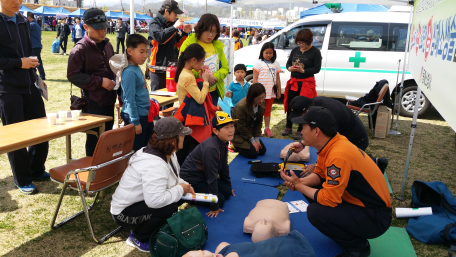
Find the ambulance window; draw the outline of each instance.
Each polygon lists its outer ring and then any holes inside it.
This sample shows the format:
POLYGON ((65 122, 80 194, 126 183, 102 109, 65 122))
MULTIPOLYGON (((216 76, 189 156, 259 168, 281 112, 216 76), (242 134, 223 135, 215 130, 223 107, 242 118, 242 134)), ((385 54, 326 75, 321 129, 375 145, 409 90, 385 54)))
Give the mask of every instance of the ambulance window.
POLYGON ((357 23, 353 22, 349 23, 345 22, 334 22, 331 31, 329 46, 329 50, 353 50, 357 51, 361 50, 368 51, 386 51, 388 43, 388 24, 376 23, 357 23))
MULTIPOLYGON (((304 26, 296 27, 287 32, 286 35, 287 40, 286 41, 285 49, 292 49, 298 46, 295 43, 295 37, 299 30, 306 28, 310 29, 314 35, 312 45, 319 49, 321 49, 326 31, 326 25, 321 25, 317 26, 304 26)), ((271 41, 276 47, 279 41, 280 35, 279 35, 271 41)))
POLYGON ((390 24, 389 39, 388 47, 389 51, 391 51, 404 52, 405 50, 406 45, 407 37, 408 24, 390 24))

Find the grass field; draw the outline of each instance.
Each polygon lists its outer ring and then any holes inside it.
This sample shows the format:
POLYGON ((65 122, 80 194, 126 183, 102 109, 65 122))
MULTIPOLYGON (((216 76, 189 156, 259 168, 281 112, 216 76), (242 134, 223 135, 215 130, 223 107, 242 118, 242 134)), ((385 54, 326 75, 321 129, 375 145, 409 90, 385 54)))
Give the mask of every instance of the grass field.
MULTIPOLYGON (((61 189, 61 185, 51 182, 35 182, 41 193, 26 197, 14 187, 12 175, 6 154, 2 154, 0 160, 0 256, 148 256, 124 244, 129 232, 124 230, 115 235, 102 245, 95 244, 89 233, 85 217, 81 217, 56 230, 50 230, 50 222, 54 212, 61 189)), ((456 189, 455 133, 433 108, 425 117, 418 120, 406 189, 404 203, 393 198, 392 203, 393 207, 408 207, 411 199, 410 186, 414 180, 434 181, 439 180, 447 184, 453 193, 456 189)), ((56 112, 62 110, 69 110, 70 85, 66 78, 67 56, 51 53, 51 44, 55 37, 56 32, 43 32, 43 47, 42 55, 49 91, 49 101, 45 103, 47 112, 56 112)), ((387 173, 395 196, 400 196, 400 192, 409 140, 411 119, 400 117, 398 129, 402 134, 398 136, 389 136, 385 139, 370 139, 370 144, 366 151, 377 157, 389 158, 387 173)), ((91 216, 96 234, 100 236, 105 234, 116 227, 109 213, 111 196, 115 189, 111 189, 91 212, 91 216)), ((47 169, 65 164, 65 146, 64 137, 50 142, 49 154, 46 165, 47 169)), ((285 138, 281 136, 285 123, 282 100, 278 100, 273 104, 271 124, 272 130, 277 138, 285 138)), ((58 221, 82 209, 81 203, 75 191, 70 191, 64 199, 58 221)), ((446 247, 442 245, 427 245, 410 238, 418 256, 446 256, 446 247)), ((73 158, 80 158, 84 156, 85 135, 81 133, 72 136, 73 158)), ((406 227, 408 219, 393 219, 392 226, 406 227)), ((363 122, 367 128, 367 116, 360 116, 363 122)), ((111 41, 115 46, 115 35, 108 35, 111 41)), ((74 43, 68 42, 68 54, 74 43)), ((230 161, 237 155, 230 153, 230 161)), ((281 186, 281 197, 286 190, 281 186)))

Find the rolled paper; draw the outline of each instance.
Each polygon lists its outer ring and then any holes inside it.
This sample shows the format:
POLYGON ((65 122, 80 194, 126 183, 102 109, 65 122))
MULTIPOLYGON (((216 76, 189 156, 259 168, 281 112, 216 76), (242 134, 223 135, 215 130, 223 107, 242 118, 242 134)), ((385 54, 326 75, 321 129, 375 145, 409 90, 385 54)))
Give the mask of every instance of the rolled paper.
POLYGON ((424 207, 420 208, 396 208, 396 217, 399 218, 406 218, 422 216, 428 215, 432 215, 432 208, 430 207, 424 207))
POLYGON ((216 203, 218 202, 218 198, 216 195, 199 193, 194 194, 188 193, 186 195, 182 196, 181 200, 194 201, 203 202, 216 203))

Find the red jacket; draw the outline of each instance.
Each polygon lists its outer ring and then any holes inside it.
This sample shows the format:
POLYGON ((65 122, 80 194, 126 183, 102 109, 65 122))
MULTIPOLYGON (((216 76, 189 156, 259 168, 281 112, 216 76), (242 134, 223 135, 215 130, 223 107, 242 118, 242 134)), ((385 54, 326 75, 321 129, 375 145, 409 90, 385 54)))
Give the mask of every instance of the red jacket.
POLYGON ((109 64, 109 60, 114 54, 113 48, 108 38, 105 39, 104 54, 100 52, 95 42, 85 34, 83 39, 78 42, 71 51, 68 62, 67 75, 68 80, 76 86, 80 88, 84 91, 84 95, 89 97, 89 108, 99 108, 115 104, 117 92, 113 90, 109 91, 101 86, 104 77, 115 81, 115 75, 110 68, 109 64), (86 63, 86 55, 89 59, 86 63), (88 67, 84 66, 88 63, 88 67))

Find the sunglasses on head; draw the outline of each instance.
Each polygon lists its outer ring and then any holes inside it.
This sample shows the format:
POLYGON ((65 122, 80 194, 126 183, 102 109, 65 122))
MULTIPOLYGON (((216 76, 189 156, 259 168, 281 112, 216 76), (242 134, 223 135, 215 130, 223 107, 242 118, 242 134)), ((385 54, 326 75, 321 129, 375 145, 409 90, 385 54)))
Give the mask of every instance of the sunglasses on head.
POLYGON ((85 20, 85 22, 106 22, 107 20, 106 16, 102 15, 98 15, 89 19, 85 20))

